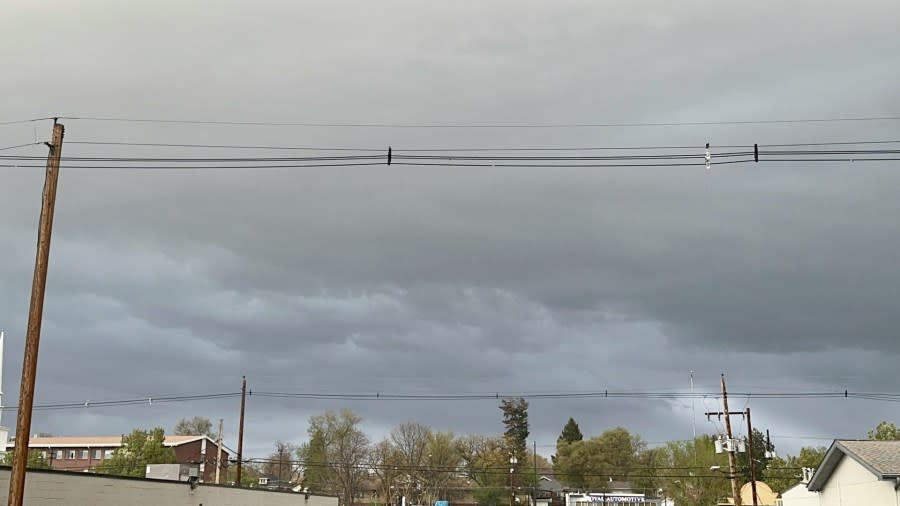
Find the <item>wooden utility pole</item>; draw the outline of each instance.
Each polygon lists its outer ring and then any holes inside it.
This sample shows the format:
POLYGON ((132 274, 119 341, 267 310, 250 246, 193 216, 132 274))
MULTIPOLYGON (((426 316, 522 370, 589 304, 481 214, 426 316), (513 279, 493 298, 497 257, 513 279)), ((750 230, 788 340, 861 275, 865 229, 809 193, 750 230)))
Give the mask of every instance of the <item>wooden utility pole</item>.
POLYGON ((721 376, 721 386, 723 398, 723 404, 727 437, 730 440, 728 445, 732 450, 728 451, 729 467, 729 473, 731 480, 732 490, 735 506, 741 506, 740 490, 737 479, 736 470, 736 461, 733 443, 733 439, 727 400, 727 394, 724 373, 721 376))
POLYGON ((753 506, 757 506, 758 502, 757 493, 754 456, 753 453, 753 430, 750 415, 750 408, 748 406, 746 412, 748 436, 747 448, 750 471, 751 483, 753 506))
POLYGON ((220 482, 221 456, 222 452, 223 428, 223 419, 220 418, 217 439, 216 443, 217 447, 216 463, 215 476, 215 483, 218 485, 220 482))
POLYGON ((8 506, 22 506, 24 497, 25 483, 30 437, 32 413, 44 298, 46 283, 59 171, 64 133, 64 126, 54 121, 52 139, 49 148, 39 225, 36 255, 27 327, 15 439, 14 461, 10 478, 8 501, 8 506))
POLYGON ((239 424, 238 438, 237 461, 236 482, 236 486, 241 487, 242 469, 242 449, 243 445, 244 423, 245 404, 246 394, 246 377, 242 376, 241 398, 239 424))

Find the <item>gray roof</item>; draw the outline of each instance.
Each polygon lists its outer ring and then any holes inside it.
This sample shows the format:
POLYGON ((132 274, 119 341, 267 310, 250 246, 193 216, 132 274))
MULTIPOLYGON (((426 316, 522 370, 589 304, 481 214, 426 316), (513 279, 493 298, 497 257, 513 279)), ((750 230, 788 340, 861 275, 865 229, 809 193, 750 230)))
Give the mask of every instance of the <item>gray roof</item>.
POLYGON ((821 490, 840 461, 846 456, 850 457, 880 479, 900 477, 900 441, 839 440, 835 440, 808 484, 808 489, 812 491, 821 490))

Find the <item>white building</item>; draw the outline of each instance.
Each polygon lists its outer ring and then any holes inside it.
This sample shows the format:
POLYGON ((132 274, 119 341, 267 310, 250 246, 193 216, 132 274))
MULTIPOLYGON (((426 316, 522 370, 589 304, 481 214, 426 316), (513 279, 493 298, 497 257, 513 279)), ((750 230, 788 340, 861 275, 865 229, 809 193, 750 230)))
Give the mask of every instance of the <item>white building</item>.
POLYGON ((815 499, 798 491, 787 490, 782 499, 784 506, 848 506, 852 505, 879 506, 895 506, 900 503, 900 441, 869 441, 835 440, 807 485, 808 491, 815 495, 815 499), (792 501, 792 496, 796 496, 797 501, 792 501))

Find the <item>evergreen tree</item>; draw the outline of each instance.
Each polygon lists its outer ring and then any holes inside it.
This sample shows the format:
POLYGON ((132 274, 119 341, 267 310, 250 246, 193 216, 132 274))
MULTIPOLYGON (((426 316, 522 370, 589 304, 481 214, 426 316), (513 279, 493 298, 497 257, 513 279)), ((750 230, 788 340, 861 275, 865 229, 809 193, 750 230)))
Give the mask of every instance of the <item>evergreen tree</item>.
POLYGON ((578 425, 573 418, 570 417, 568 421, 565 425, 557 441, 562 441, 570 443, 583 440, 583 436, 578 425))
POLYGON ((526 454, 527 446, 527 439, 529 435, 528 408, 528 403, 523 397, 516 398, 502 399, 500 408, 503 412, 503 422, 506 429, 504 435, 510 453, 515 456, 521 463, 526 454))

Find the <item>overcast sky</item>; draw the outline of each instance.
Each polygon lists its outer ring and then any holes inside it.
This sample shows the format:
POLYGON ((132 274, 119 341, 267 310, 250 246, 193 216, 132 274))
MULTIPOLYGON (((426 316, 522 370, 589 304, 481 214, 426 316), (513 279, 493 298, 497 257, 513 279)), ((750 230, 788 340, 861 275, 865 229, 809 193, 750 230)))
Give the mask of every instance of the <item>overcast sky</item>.
MULTIPOLYGON (((37 403, 237 391, 245 374, 252 390, 347 393, 500 393, 617 390, 687 390, 693 369, 698 391, 715 391, 722 371, 734 391, 895 391, 900 325, 900 173, 896 162, 623 169, 548 169, 371 167, 215 172, 61 171, 37 383, 37 403)), ((900 114, 900 6, 895 0, 847 2, 537 1, 327 2, 6 2, 0 11, 0 122, 57 115, 269 122, 378 123, 630 123, 887 116, 900 114)), ((273 156, 271 152, 169 151, 74 144, 85 141, 406 148, 626 146, 759 144, 900 139, 900 121, 555 129, 321 128, 125 123, 67 120, 64 155, 273 156)), ((250 397, 247 410, 246 455, 264 456, 276 440, 303 441, 309 415, 347 407, 362 415, 373 440, 407 419, 460 433, 499 433, 502 429, 496 401, 421 402, 280 400, 250 397)), ((7 332, 3 388, 6 406, 17 402, 43 170, 0 168, 0 324, 7 332)), ((532 437, 547 455, 568 416, 574 416, 588 436, 621 424, 652 442, 691 437, 693 410, 698 432, 722 431, 701 414, 720 405, 712 395, 691 405, 690 401, 584 399, 531 402, 532 437)), ((783 401, 735 399, 731 409, 753 408, 753 422, 771 430, 776 446, 786 452, 833 437, 862 437, 882 419, 900 421, 897 404, 844 399, 783 401)), ((226 443, 236 447, 237 399, 151 406, 35 412, 31 431, 67 435, 118 434, 136 427, 171 426, 183 415, 225 419, 226 443)), ((0 126, 0 147, 49 139, 49 121, 0 126)), ((44 156, 47 148, 35 146, 3 152, 44 156)), ((2 424, 15 427, 15 411, 5 411, 2 424)))

